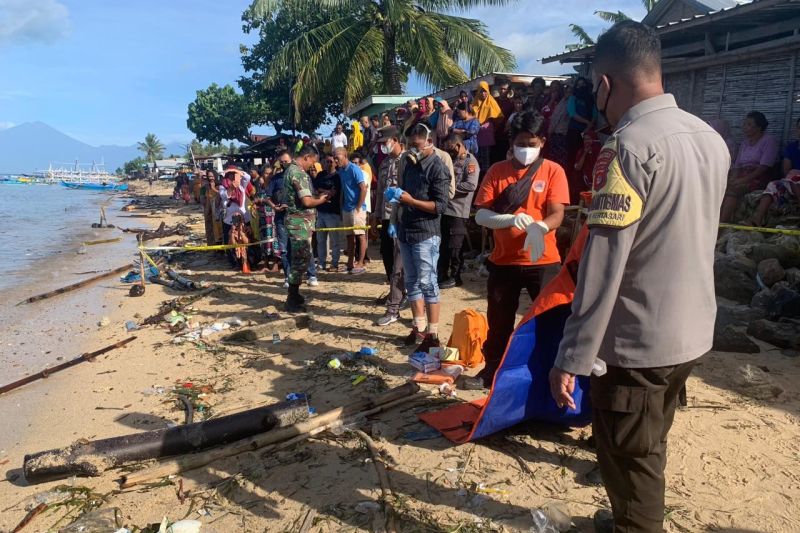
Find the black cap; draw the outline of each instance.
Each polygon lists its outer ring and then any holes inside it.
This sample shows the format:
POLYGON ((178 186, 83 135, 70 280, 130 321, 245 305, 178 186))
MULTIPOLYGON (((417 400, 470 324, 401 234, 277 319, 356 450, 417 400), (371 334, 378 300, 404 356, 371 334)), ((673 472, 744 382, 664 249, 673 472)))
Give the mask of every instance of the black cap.
POLYGON ((395 126, 386 126, 377 130, 378 134, 375 142, 385 142, 393 138, 399 138, 399 129, 395 126))

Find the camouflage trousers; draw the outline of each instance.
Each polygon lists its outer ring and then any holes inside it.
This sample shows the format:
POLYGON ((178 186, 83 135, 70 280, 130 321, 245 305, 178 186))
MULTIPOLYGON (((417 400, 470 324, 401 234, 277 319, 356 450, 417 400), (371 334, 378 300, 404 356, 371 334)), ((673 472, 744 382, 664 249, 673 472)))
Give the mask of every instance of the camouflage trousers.
POLYGON ((288 276, 288 283, 291 285, 301 285, 303 276, 308 270, 310 263, 313 259, 313 255, 310 237, 298 238, 290 233, 290 247, 291 251, 290 268, 290 272, 288 276))

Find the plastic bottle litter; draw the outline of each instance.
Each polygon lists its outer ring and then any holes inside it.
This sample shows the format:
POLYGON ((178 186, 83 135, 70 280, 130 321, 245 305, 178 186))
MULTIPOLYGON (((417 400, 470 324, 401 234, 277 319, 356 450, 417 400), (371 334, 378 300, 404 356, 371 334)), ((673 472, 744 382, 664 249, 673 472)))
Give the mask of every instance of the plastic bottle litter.
POLYGON ((359 355, 366 356, 374 356, 378 354, 378 350, 375 349, 371 347, 362 347, 358 353, 359 355))
POLYGON ((135 321, 130 320, 125 323, 125 327, 127 331, 131 331, 138 330, 139 328, 135 321))
POLYGON ((548 518, 542 509, 537 508, 531 510, 533 525, 529 531, 532 533, 559 533, 559 531, 548 518))
POLYGON ((306 394, 304 393, 299 393, 293 392, 286 395, 286 400, 289 401, 303 400, 307 398, 306 394))

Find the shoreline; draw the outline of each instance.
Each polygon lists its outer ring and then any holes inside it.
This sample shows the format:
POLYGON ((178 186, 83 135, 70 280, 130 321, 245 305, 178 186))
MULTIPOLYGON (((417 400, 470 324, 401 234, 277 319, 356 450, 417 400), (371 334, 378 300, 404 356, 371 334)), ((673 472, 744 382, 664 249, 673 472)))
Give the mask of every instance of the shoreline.
MULTIPOLYGON (((204 416, 218 416, 285 399, 291 392, 304 392, 319 413, 403 383, 412 371, 398 342, 408 331, 410 314, 404 310, 401 321, 381 329, 372 324, 384 311, 374 300, 387 291, 376 248, 365 276, 321 273, 319 288, 302 287, 312 313, 311 328, 281 333, 277 343, 268 337, 249 345, 226 346, 213 337, 197 343, 173 344, 174 335, 159 325, 127 333, 123 322, 152 315, 163 302, 184 294, 149 283, 143 297, 127 298, 127 287, 113 278, 95 285, 111 325, 101 329, 87 320, 77 338, 94 350, 135 334, 136 342, 0 397, 4 433, 0 454, 5 479, 0 480, 0 532, 10 531, 36 503, 35 497, 65 484, 107 495, 103 508, 117 507, 127 528, 183 518, 201 520, 204 533, 232 531, 295 531, 312 510, 320 518, 309 531, 372 531, 372 517, 354 510, 359 503, 380 500, 381 494, 370 457, 357 437, 323 434, 292 448, 269 454, 256 451, 221 460, 152 485, 119 492, 120 468, 92 478, 75 478, 28 486, 19 474, 24 454, 66 446, 80 439, 98 439, 183 424, 184 412, 169 391, 186 382, 209 387, 204 416), (334 371, 326 365, 329 356, 368 345, 378 350, 373 363, 334 371), (367 378, 355 385, 353 375, 367 378)), ((669 449, 667 480, 668 531, 725 530, 787 531, 800 529, 800 490, 793 472, 800 449, 800 397, 794 385, 800 377, 797 359, 786 358, 760 342, 762 354, 709 353, 688 383, 689 408, 677 413, 669 449), (756 398, 742 392, 739 369, 746 363, 769 368, 769 379, 786 391, 781 398, 756 398)), ((416 413, 440 408, 446 400, 432 396, 425 404, 392 410, 362 424, 391 460, 390 481, 402 500, 401 531, 527 531, 530 527, 530 509, 555 501, 567 504, 578 531, 592 531, 591 518, 597 508, 607 505, 602 487, 598 486, 594 454, 586 442, 590 428, 559 430, 529 423, 476 443, 455 447, 440 437, 417 441, 406 436, 426 430, 416 413)), ((265 313, 281 313, 285 292, 280 274, 243 275, 229 269, 218 253, 191 253, 175 258, 181 269, 192 269, 191 277, 224 287, 193 305, 192 319, 204 325, 235 316, 246 322, 264 324, 265 313)), ((468 306, 486 312, 486 281, 470 270, 463 287, 443 291, 442 338, 449 336, 453 313, 468 306)), ((152 222, 171 225, 200 217, 199 207, 164 201, 164 216, 152 222)), ((25 531, 47 531, 67 510, 61 509, 38 516, 25 531)), ((479 398, 480 392, 458 391, 459 401, 479 398)), ((124 225, 144 227, 148 219, 124 219, 136 222, 124 225)), ((520 312, 525 312, 530 300, 521 298, 520 312)), ((52 308, 60 298, 38 303, 52 308)), ((202 217, 192 230, 202 233, 202 217)), ((166 186, 153 189, 165 197, 166 186)))

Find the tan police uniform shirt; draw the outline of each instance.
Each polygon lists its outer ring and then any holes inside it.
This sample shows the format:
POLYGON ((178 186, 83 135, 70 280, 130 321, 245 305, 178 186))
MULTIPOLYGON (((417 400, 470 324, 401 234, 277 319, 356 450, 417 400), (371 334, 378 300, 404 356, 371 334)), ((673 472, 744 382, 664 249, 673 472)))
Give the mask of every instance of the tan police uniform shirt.
POLYGON ((626 113, 600 153, 593 174, 593 198, 587 221, 590 231, 580 264, 571 315, 566 324, 555 367, 579 375, 589 375, 597 356, 611 366, 638 368, 669 366, 695 360, 712 347, 716 308, 713 267, 721 204, 731 157, 724 141, 710 126, 695 116, 679 109, 672 94, 663 94, 637 104, 626 113))

